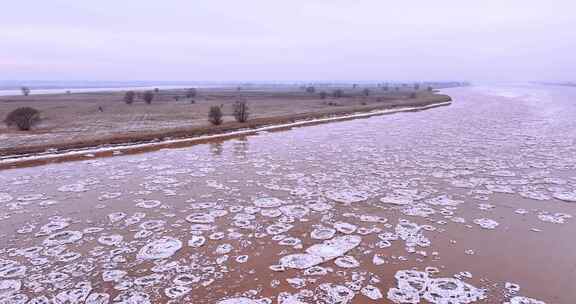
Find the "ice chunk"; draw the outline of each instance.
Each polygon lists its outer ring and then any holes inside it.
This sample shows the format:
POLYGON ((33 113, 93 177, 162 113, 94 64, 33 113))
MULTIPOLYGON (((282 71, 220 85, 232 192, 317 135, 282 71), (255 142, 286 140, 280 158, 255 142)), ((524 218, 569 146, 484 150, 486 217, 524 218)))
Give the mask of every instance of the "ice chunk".
POLYGON ((164 259, 170 257, 177 251, 182 248, 182 242, 176 238, 168 237, 163 237, 163 238, 155 240, 141 248, 137 256, 138 259, 144 259, 142 260, 151 259, 164 259))

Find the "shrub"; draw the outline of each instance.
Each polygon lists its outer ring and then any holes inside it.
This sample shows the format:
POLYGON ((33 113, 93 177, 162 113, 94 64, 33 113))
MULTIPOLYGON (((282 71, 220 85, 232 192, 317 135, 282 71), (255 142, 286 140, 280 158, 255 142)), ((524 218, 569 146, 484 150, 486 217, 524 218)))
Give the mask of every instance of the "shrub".
POLYGON ((148 104, 151 104, 154 97, 154 96, 153 92, 149 91, 146 91, 143 96, 144 101, 148 104))
POLYGON ((193 98, 197 96, 197 89, 193 88, 191 88, 186 91, 186 98, 193 98))
POLYGON ((319 93, 320 98, 322 99, 326 99, 328 94, 324 91, 323 91, 319 93))
POLYGON ((417 92, 420 88, 420 85, 421 84, 417 83, 414 85, 414 88, 417 92))
POLYGON ((154 91, 155 93, 159 93, 160 89, 159 91, 159 88, 155 88, 154 91))
POLYGON ((427 90, 430 92, 434 91, 433 90, 433 87, 432 86, 428 86, 427 90))
POLYGON ((34 108, 28 107, 22 107, 16 109, 8 114, 5 120, 6 125, 10 127, 15 125, 19 130, 26 131, 30 130, 33 126, 40 122, 40 112, 34 108))
POLYGON ((123 99, 126 104, 132 104, 134 101, 135 97, 135 93, 132 91, 127 91, 125 94, 123 99))
POLYGON ((367 88, 366 87, 363 91, 363 95, 365 96, 369 96, 370 94, 370 90, 367 88))
POLYGON ((417 97, 417 96, 416 92, 412 92, 412 94, 411 92, 409 97, 413 99, 417 97))
POLYGON ((24 96, 28 96, 29 95, 31 90, 30 89, 29 87, 25 87, 25 86, 21 88, 22 93, 24 96))
POLYGON ((306 88, 306 92, 312 94, 314 94, 316 90, 314 86, 310 86, 306 88))
POLYGON ((338 98, 344 97, 342 96, 344 95, 342 90, 341 89, 337 89, 333 91, 333 97, 338 98))
POLYGON ((218 125, 222 124, 223 120, 223 116, 222 111, 220 106, 211 106, 208 115, 208 119, 210 123, 214 125, 218 125))
POLYGON ((249 116, 249 108, 246 101, 237 101, 233 104, 234 116, 236 120, 237 121, 243 123, 247 121, 249 116))

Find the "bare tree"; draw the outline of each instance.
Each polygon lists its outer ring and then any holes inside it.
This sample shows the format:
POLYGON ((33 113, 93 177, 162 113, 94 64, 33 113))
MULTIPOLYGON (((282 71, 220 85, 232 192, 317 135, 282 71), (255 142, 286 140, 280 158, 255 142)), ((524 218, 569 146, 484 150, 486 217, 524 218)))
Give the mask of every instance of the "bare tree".
POLYGON ((35 125, 40 122, 40 112, 34 108, 28 107, 22 107, 14 110, 8 114, 4 121, 7 126, 11 126, 15 125, 19 130, 26 131, 30 130, 35 125))
POLYGON ((134 91, 127 91, 125 94, 123 99, 125 103, 130 105, 131 104, 133 103, 135 98, 135 94, 134 91))
POLYGON ((154 96, 153 92, 149 91, 146 91, 143 96, 144 101, 148 104, 151 104, 154 97, 154 96))
POLYGON ((328 94, 324 91, 321 91, 319 94, 320 98, 322 99, 326 99, 328 94))
POLYGON ((314 94, 316 90, 314 86, 309 86, 306 88, 306 92, 312 94, 314 94))
POLYGON ((195 88, 191 88, 187 90, 185 95, 187 99, 188 98, 193 98, 197 96, 197 89, 195 88))
POLYGON ((31 89, 28 87, 25 86, 21 87, 22 94, 25 96, 28 96, 30 93, 31 89))
POLYGON ((211 106, 208 115, 208 119, 210 123, 214 125, 218 125, 222 124, 223 120, 223 114, 220 106, 211 106))
POLYGON ((363 91, 363 95, 365 96, 369 96, 370 94, 370 90, 367 88, 366 87, 363 91))
POLYGON ((338 98, 340 98, 344 96, 343 90, 339 89, 337 89, 333 91, 333 97, 338 98))
POLYGON ((247 121, 249 116, 249 108, 246 101, 236 101, 233 105, 233 110, 236 121, 243 123, 247 121))

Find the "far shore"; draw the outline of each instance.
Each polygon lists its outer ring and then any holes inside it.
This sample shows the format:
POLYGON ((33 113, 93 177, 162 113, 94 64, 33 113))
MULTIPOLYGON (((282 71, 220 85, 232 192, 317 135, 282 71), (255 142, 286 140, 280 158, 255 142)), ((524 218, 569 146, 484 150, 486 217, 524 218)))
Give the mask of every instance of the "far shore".
POLYGON ((4 127, 0 129, 0 154, 1 158, 83 149, 97 147, 162 141, 168 139, 194 138, 207 135, 222 134, 244 129, 249 130, 265 126, 289 124, 295 122, 391 109, 412 107, 417 108, 446 103, 452 99, 448 96, 428 90, 415 91, 410 89, 382 90, 370 87, 368 95, 360 88, 344 90, 344 96, 339 98, 334 97, 320 98, 318 92, 312 93, 298 89, 266 90, 256 89, 238 91, 232 88, 200 91, 197 97, 184 98, 185 90, 162 90, 156 93, 156 99, 149 106, 140 102, 128 106, 122 102, 123 92, 109 92, 6 97, 0 97, 0 115, 5 116, 10 109, 21 106, 33 106, 41 111, 44 122, 32 131, 17 131, 4 127), (250 107, 251 117, 246 123, 235 122, 230 109, 232 103, 237 99, 246 100, 250 107), (209 106, 218 105, 223 107, 225 115, 223 124, 215 126, 208 123, 207 114, 209 106), (175 96, 183 97, 176 100, 175 96))

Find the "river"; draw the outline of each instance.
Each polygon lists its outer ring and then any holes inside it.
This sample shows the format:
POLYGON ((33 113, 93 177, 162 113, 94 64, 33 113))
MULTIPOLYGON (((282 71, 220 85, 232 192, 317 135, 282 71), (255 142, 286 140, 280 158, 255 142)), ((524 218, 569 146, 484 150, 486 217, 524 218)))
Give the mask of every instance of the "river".
POLYGON ((270 132, 213 143, 132 154, 0 171, 0 299, 9 298, 14 303, 41 303, 51 298, 66 303, 150 303, 220 303, 233 304, 278 303, 539 303, 522 297, 529 297, 549 303, 572 303, 576 295, 576 246, 572 243, 576 230, 576 102, 576 88, 548 86, 479 86, 443 90, 455 99, 452 105, 424 111, 380 116, 270 132))

